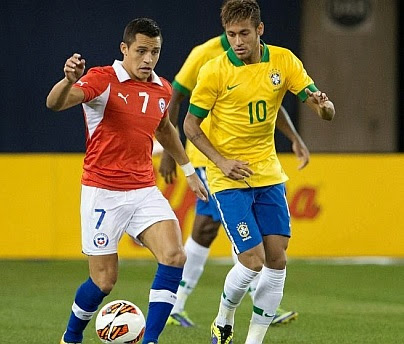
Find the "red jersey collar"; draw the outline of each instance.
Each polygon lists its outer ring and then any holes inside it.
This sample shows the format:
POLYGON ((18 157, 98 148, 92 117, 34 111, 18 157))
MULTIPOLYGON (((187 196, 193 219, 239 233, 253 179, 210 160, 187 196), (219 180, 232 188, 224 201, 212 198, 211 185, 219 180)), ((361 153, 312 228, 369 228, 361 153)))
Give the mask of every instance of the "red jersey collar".
MULTIPOLYGON (((122 65, 122 61, 116 60, 115 60, 112 66, 116 74, 118 79, 121 83, 127 80, 130 80, 131 78, 128 73, 124 68, 122 65)), ((153 71, 152 70, 151 79, 147 81, 154 83, 155 83, 161 86, 164 86, 158 75, 153 71)))

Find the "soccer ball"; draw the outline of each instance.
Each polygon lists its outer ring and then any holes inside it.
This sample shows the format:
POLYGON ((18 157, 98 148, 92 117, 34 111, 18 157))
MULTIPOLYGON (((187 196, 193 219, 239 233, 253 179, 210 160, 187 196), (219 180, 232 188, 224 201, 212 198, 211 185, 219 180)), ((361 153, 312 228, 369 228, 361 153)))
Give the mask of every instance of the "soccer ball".
POLYGON ((134 304, 128 301, 122 300, 117 300, 110 302, 101 308, 97 315, 95 323, 96 331, 98 336, 103 343, 122 344, 132 344, 140 342, 144 334, 145 328, 145 319, 141 310, 134 304))

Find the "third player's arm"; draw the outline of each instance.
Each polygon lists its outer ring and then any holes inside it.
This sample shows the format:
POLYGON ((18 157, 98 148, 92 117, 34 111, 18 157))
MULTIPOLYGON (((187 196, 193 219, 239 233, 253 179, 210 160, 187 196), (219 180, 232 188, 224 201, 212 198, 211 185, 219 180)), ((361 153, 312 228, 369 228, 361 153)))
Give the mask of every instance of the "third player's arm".
POLYGON ((184 94, 177 90, 178 89, 173 88, 173 91, 168 110, 171 123, 176 127, 177 126, 182 124, 178 123, 180 108, 181 104, 184 100, 186 97, 184 94))
POLYGON ((300 136, 296 129, 285 108, 281 106, 277 116, 276 125, 277 129, 281 131, 292 143, 292 149, 295 154, 300 161, 300 166, 299 164, 298 169, 302 169, 309 163, 310 153, 303 140, 300 136))

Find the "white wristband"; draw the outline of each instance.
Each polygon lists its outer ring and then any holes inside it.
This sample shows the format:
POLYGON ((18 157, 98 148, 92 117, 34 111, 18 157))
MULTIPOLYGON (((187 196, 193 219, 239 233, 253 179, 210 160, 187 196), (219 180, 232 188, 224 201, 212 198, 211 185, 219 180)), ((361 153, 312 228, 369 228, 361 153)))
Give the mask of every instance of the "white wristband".
POLYGON ((191 162, 186 163, 188 164, 180 165, 180 166, 184 173, 186 177, 190 176, 195 173, 195 170, 191 163, 191 162))

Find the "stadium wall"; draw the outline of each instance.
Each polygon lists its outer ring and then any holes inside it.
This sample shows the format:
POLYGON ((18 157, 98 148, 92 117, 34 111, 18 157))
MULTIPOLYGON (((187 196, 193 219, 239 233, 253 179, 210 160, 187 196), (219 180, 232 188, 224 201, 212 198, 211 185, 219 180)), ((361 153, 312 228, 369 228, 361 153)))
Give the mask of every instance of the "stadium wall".
POLYGON ((397 46, 398 30, 398 0, 302 0, 301 57, 306 69, 319 88, 326 93, 335 104, 337 118, 330 124, 319 121, 306 105, 300 104, 299 113, 299 131, 311 150, 317 152, 395 152, 398 148, 398 137, 404 135, 402 131, 398 131, 398 109, 403 94, 397 92, 398 81, 399 55, 397 46))
MULTIPOLYGON (((404 257, 404 216, 403 211, 404 179, 404 154, 313 154, 309 166, 301 171, 296 170, 298 163, 292 154, 280 154, 281 161, 290 178, 287 184, 288 199, 292 218, 292 238, 288 251, 290 257, 336 257, 381 256, 404 257)), ((80 193, 80 180, 83 155, 79 153, 64 154, 0 154, 0 178, 2 185, 0 196, 1 213, 0 220, 1 235, 0 258, 17 259, 46 259, 81 258, 79 209, 80 193)), ((178 180, 174 185, 166 185, 160 177, 157 183, 177 213, 185 238, 190 232, 194 216, 194 196, 188 188, 184 176, 180 173, 178 180)), ((120 258, 137 258, 152 257, 147 250, 135 244, 125 235, 120 245, 120 258)), ((230 246, 222 229, 211 250, 211 257, 230 257, 230 246)), ((158 166, 159 157, 155 157, 155 166, 158 166)))

